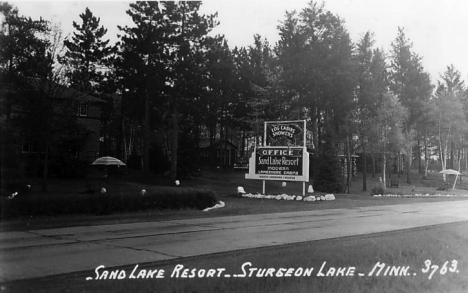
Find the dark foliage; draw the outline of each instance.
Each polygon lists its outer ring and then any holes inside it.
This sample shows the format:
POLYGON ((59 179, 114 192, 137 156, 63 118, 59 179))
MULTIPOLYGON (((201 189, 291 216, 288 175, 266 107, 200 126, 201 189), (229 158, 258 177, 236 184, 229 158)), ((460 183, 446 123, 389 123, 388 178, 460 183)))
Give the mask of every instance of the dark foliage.
POLYGON ((50 173, 52 177, 59 178, 83 178, 86 176, 89 166, 88 162, 64 156, 58 156, 57 158, 53 158, 50 164, 50 173))
POLYGON ((317 191, 333 193, 343 193, 343 185, 344 181, 339 158, 335 147, 333 141, 332 136, 324 132, 323 143, 320 147, 318 156, 315 161, 315 167, 313 180, 314 184, 314 187, 317 191))
POLYGON ((377 195, 377 194, 381 195, 385 194, 385 190, 383 186, 381 185, 377 186, 376 186, 371 190, 370 195, 377 195))
POLYGON ((12 199, 1 197, 1 220, 23 217, 74 215, 106 215, 120 213, 126 213, 156 210, 170 210, 193 209, 200 210, 214 205, 218 202, 212 191, 189 189, 169 189, 151 191, 143 195, 136 193, 115 194, 111 193, 101 194, 79 194, 63 197, 58 196, 52 197, 45 197, 34 194, 29 195, 25 194, 21 194, 12 199))
POLYGON ((162 148, 158 145, 154 143, 150 146, 150 152, 149 156, 150 162, 150 171, 155 174, 163 174, 167 171, 168 171, 170 167, 170 163, 168 158, 164 153, 162 148))

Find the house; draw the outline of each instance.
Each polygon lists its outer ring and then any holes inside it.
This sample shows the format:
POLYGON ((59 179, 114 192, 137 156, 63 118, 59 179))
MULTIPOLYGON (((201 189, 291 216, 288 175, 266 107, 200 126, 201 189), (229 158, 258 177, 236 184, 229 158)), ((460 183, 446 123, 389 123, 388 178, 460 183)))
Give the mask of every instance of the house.
POLYGON ((216 140, 214 144, 211 148, 210 140, 204 140, 199 143, 199 153, 202 163, 225 167, 233 167, 236 161, 237 155, 238 147, 228 140, 216 140), (210 156, 210 152, 212 149, 216 153, 210 156))
MULTIPOLYGON (((3 109, 1 117, 2 129, 9 131, 9 139, 2 142, 2 149, 9 150, 9 154, 17 154, 30 175, 37 175, 40 169, 41 161, 44 157, 46 144, 49 155, 49 163, 57 163, 74 167, 71 161, 80 161, 87 164, 99 157, 101 118, 101 107, 105 101, 98 98, 70 88, 52 81, 46 81, 38 79, 28 79, 23 89, 21 90, 11 88, 0 92, 0 101, 3 109), (80 133, 72 133, 75 128, 66 128, 77 123, 67 125, 67 121, 78 121, 80 133), (46 143, 44 137, 49 132, 55 139, 46 143), (40 127, 41 122, 45 120, 49 121, 50 126, 40 127), (22 123, 20 128, 16 121, 30 121, 26 124, 22 123), (69 132, 67 136, 60 136, 64 129, 69 132), (21 117, 32 117, 25 120, 21 117), (58 124, 62 127, 53 127, 58 124), (55 117, 52 119, 47 119, 47 117, 55 117)), ((2 160, 9 155, 2 153, 2 160)))
POLYGON ((81 149, 77 151, 76 157, 81 160, 89 162, 93 161, 99 157, 100 143, 101 111, 101 106, 105 101, 96 97, 88 95, 84 95, 78 99, 77 108, 78 123, 86 127, 88 131, 85 139, 83 142, 81 149))
POLYGON ((68 101, 74 101, 70 104, 75 108, 67 112, 68 115, 77 115, 77 122, 86 129, 86 133, 83 139, 79 142, 80 148, 73 150, 73 157, 82 161, 91 162, 99 157, 100 143, 101 113, 101 106, 106 102, 99 98, 93 96, 51 81, 42 82, 35 78, 31 83, 36 88, 45 92, 51 97, 55 99, 64 99, 68 101))

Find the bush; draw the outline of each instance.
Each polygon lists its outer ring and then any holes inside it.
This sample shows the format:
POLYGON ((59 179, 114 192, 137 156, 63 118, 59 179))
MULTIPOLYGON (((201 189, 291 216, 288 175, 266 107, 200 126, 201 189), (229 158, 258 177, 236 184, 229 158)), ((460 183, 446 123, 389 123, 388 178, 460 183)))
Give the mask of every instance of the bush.
POLYGON ((1 215, 1 219, 8 219, 20 217, 41 216, 53 216, 82 214, 95 215, 106 215, 118 213, 128 213, 155 210, 163 210, 202 209, 213 206, 217 203, 217 199, 212 191, 190 189, 169 188, 149 191, 144 195, 140 195, 139 192, 122 194, 80 194, 63 197, 57 196, 48 198, 43 196, 16 197, 10 200, 5 198, 0 199, 2 208, 1 215))
POLYGON ((371 196, 379 194, 379 195, 383 195, 385 192, 385 190, 383 186, 381 185, 377 186, 376 185, 373 189, 372 187, 370 194, 371 196))
POLYGON ((62 156, 55 158, 51 159, 49 166, 49 174, 53 177, 65 179, 76 178, 82 178, 86 176, 87 170, 89 166, 89 163, 78 159, 64 156, 62 156))

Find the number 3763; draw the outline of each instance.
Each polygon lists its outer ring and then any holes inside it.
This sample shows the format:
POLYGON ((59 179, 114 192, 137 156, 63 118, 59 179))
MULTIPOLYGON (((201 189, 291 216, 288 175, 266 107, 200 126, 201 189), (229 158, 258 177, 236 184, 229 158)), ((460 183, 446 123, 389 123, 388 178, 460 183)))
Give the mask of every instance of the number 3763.
POLYGON ((426 260, 424 263, 424 268, 422 268, 422 273, 426 274, 430 274, 428 276, 429 281, 437 271, 440 275, 444 275, 448 273, 459 273, 458 266, 458 261, 456 260, 446 261, 442 266, 436 265, 438 264, 433 264, 431 260, 426 260))

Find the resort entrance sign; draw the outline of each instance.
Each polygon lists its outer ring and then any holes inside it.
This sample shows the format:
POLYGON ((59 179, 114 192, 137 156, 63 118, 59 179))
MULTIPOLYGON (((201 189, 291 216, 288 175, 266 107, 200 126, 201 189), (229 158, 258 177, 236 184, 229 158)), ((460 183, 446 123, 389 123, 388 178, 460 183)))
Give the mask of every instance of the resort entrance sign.
POLYGON ((309 154, 306 148, 306 123, 303 119, 298 121, 265 122, 264 133, 264 146, 259 146, 255 148, 249 160, 249 173, 245 175, 245 179, 254 179, 263 180, 263 192, 265 195, 265 180, 298 181, 303 182, 303 194, 305 194, 305 182, 309 182, 309 154))

